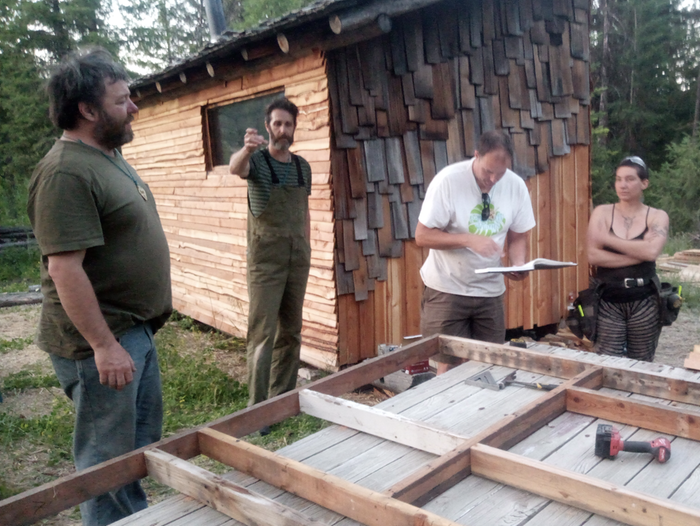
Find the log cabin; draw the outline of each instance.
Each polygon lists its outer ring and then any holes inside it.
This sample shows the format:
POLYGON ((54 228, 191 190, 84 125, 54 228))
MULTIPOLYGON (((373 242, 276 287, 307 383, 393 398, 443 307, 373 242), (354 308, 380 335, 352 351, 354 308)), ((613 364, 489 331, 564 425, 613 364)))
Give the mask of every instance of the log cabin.
POLYGON ((589 0, 323 0, 244 32, 226 32, 196 55, 132 83, 132 94, 141 111, 133 125, 136 137, 122 152, 152 189, 171 250, 174 305, 178 311, 231 334, 245 337, 247 327, 246 250, 247 183, 228 173, 229 154, 241 147, 246 127, 263 128, 263 108, 273 98, 283 94, 301 108, 292 150, 309 161, 314 175, 310 199, 312 263, 304 308, 302 360, 331 371, 376 355, 378 344, 403 344, 418 334, 423 283, 418 272, 428 252, 415 244, 414 233, 424 194, 434 175, 447 164, 472 157, 479 134, 492 129, 507 130, 515 144, 514 171, 526 180, 538 223, 529 238, 529 256, 578 262, 575 268, 534 272, 523 282, 508 284, 506 299, 507 327, 530 329, 558 324, 577 291, 588 286, 585 233, 590 211, 589 0))

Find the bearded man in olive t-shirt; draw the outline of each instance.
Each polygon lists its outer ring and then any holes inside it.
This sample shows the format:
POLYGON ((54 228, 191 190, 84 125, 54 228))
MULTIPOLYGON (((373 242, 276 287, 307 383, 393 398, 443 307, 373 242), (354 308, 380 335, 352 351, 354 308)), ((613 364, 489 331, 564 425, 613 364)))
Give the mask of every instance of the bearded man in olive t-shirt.
MULTIPOLYGON (((52 120, 64 133, 38 165, 31 178, 28 211, 42 255, 41 276, 44 297, 37 342, 49 354, 62 388, 75 404, 74 457, 78 471, 160 440, 162 423, 161 383, 153 334, 165 323, 172 309, 171 298, 169 251, 151 191, 116 149, 134 138, 130 123, 138 109, 131 100, 126 71, 105 50, 96 49, 86 54, 70 54, 51 75, 48 87, 52 120)), ((146 497, 138 481, 80 504, 84 525, 107 525, 146 507, 146 497)))

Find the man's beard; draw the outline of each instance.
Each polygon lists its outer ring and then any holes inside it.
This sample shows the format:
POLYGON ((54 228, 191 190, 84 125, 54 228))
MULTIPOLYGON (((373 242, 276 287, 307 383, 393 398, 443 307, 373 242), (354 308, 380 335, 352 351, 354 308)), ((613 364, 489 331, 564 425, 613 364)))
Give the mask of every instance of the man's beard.
POLYGON ((270 142, 273 147, 279 150, 288 150, 294 141, 293 136, 284 135, 282 132, 278 135, 274 135, 271 131, 269 134, 270 138, 270 142))
POLYGON ((133 130, 126 126, 134 119, 131 114, 123 121, 114 118, 102 109, 99 109, 99 119, 94 129, 94 138, 97 143, 108 149, 114 149, 119 147, 132 141, 134 137, 133 130))

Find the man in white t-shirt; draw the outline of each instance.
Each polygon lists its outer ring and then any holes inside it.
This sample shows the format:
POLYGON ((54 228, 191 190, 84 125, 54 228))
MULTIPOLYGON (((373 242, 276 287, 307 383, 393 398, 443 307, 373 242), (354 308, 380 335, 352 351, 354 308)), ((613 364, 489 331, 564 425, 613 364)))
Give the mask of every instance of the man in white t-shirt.
MULTIPOLYGON (((505 317, 503 303, 505 288, 503 274, 475 274, 476 269, 500 266, 506 240, 510 267, 526 263, 528 232, 536 225, 528 190, 523 180, 509 169, 513 156, 513 147, 509 135, 499 131, 489 131, 480 137, 473 159, 453 164, 440 171, 429 185, 420 214, 415 236, 417 245, 430 248, 429 256, 420 271, 425 287, 421 308, 421 331, 424 336, 440 333, 498 343, 505 341, 505 317)), ((438 375, 464 360, 441 354, 433 358, 438 364, 438 375)), ((505 274, 510 280, 525 280, 526 272, 505 274)))

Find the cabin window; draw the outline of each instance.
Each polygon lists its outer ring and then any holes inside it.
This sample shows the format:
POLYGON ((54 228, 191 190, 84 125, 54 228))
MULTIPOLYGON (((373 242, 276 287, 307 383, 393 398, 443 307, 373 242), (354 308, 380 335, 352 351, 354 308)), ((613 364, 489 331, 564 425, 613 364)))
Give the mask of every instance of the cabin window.
POLYGON ((265 108, 275 99, 284 95, 283 91, 262 96, 238 102, 208 107, 206 111, 206 120, 208 127, 210 162, 211 166, 228 165, 231 154, 242 148, 244 135, 247 128, 256 128, 260 134, 267 138, 264 122, 265 108))

